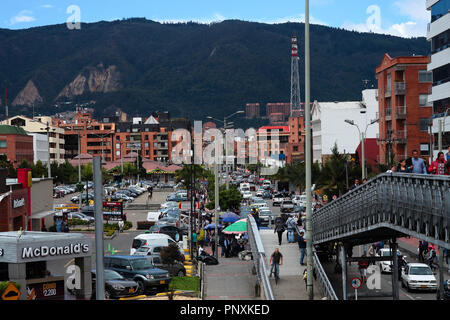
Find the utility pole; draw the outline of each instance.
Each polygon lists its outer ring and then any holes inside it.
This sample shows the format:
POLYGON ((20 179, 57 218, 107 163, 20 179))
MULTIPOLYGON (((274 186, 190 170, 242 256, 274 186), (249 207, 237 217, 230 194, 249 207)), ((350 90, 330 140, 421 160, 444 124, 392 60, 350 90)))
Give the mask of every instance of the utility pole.
MULTIPOLYGON (((442 152, 443 147, 442 144, 442 139, 443 123, 442 119, 438 119, 438 146, 439 152, 442 152)), ((433 156, 432 160, 434 158, 433 156)))
POLYGON ((313 261, 312 256, 313 252, 312 239, 312 225, 311 220, 312 216, 311 211, 312 201, 311 180, 311 146, 310 101, 310 51, 309 38, 310 34, 309 21, 309 0, 305 0, 305 119, 306 141, 305 159, 306 163, 306 228, 307 250, 307 294, 309 300, 313 300, 314 296, 313 291, 313 261))
POLYGON ((219 143, 217 135, 215 138, 215 217, 214 221, 215 227, 215 232, 214 236, 215 240, 215 245, 214 256, 217 260, 218 256, 218 217, 220 208, 219 201, 219 143))
POLYGON ((94 193, 95 226, 95 240, 96 262, 96 300, 105 300, 104 292, 105 288, 104 281, 104 263, 103 228, 103 191, 101 163, 101 159, 98 157, 93 157, 93 162, 94 193))
POLYGON ((364 132, 361 132, 361 136, 362 152, 362 179, 363 181, 366 177, 366 173, 365 158, 365 146, 364 148, 365 143, 365 139, 364 132))
MULTIPOLYGON (((80 141, 80 134, 78 131, 78 181, 80 185, 81 183, 81 153, 80 148, 81 150, 80 141)), ((81 210, 82 200, 82 191, 80 191, 79 200, 79 211, 81 210)))

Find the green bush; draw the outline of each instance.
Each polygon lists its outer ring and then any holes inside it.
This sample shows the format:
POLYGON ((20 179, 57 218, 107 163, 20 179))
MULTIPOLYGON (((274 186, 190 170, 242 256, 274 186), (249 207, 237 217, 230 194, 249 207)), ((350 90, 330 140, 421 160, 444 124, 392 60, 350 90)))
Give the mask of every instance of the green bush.
POLYGON ((124 226, 124 230, 126 230, 131 229, 133 225, 132 226, 132 222, 128 221, 125 221, 124 226))
POLYGON ((106 236, 110 237, 117 231, 115 230, 111 229, 106 232, 106 236))
POLYGON ((80 225, 88 225, 89 223, 89 222, 84 220, 75 218, 76 219, 68 219, 68 224, 69 226, 80 225))

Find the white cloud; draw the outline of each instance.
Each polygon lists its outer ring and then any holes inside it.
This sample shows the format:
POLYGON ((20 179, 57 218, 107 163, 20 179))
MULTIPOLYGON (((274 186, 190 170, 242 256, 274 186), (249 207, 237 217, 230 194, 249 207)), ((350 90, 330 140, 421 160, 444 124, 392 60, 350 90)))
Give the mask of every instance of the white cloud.
MULTIPOLYGON (((427 25, 430 20, 430 12, 426 10, 425 3, 423 0, 398 0, 393 3, 393 5, 398 14, 407 17, 407 21, 393 24, 383 27, 381 23, 382 13, 378 6, 370 6, 378 10, 380 23, 373 23, 373 16, 367 20, 365 24, 363 23, 356 24, 351 22, 345 22, 342 26, 344 29, 362 32, 369 32, 392 35, 406 38, 417 37, 422 37, 426 36, 427 25)), ((375 13, 375 11, 370 11, 369 6, 367 13, 370 14, 375 13)))
POLYGON ((15 16, 9 20, 10 25, 13 25, 17 23, 25 23, 35 21, 35 19, 32 15, 32 12, 28 10, 24 10, 20 12, 15 16))
POLYGON ((400 0, 394 2, 394 6, 398 9, 400 14, 407 16, 414 20, 417 20, 423 22, 430 22, 431 18, 431 14, 430 11, 426 10, 426 5, 425 1, 421 0, 400 0))
POLYGON ((46 4, 41 6, 43 8, 48 8, 46 9, 53 8, 54 8, 54 6, 49 4, 46 4))

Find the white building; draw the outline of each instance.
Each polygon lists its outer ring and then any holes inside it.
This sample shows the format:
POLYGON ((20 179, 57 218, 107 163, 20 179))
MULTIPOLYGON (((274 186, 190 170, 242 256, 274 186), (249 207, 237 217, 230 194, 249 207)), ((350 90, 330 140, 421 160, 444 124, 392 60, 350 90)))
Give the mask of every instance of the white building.
POLYGON ((354 153, 360 143, 360 137, 358 128, 345 122, 346 119, 354 121, 361 131, 366 133, 365 138, 376 138, 379 131, 378 123, 369 125, 371 121, 378 118, 378 103, 376 97, 377 89, 367 89, 362 92, 362 101, 336 102, 319 102, 315 101, 312 110, 312 126, 313 148, 313 161, 322 163, 324 157, 332 154, 332 149, 336 142, 339 153, 354 153))
POLYGON ((46 134, 34 133, 29 133, 29 135, 33 136, 33 141, 34 161, 35 165, 37 161, 40 160, 43 164, 47 165, 49 160, 48 138, 46 134))
MULTIPOLYGON (((33 119, 23 116, 20 115, 9 118, 8 120, 1 121, 0 124, 5 124, 22 127, 23 129, 29 133, 36 133, 43 134, 47 135, 47 122, 49 125, 49 131, 50 155, 51 163, 56 162, 60 164, 64 163, 65 159, 65 148, 64 129, 52 125, 52 121, 51 117, 40 116, 33 119)), ((48 157, 46 154, 45 158, 35 158, 36 160, 47 161, 48 157)))
MULTIPOLYGON (((445 113, 450 114, 450 0, 426 0, 426 6, 427 10, 431 11, 431 23, 428 25, 427 38, 431 45, 431 54, 430 61, 428 65, 428 71, 433 71, 433 85, 431 94, 427 100, 433 103, 433 112, 434 116, 432 129, 435 136, 433 159, 435 159, 438 151, 437 134, 439 127, 439 122, 441 119, 444 125, 444 118, 445 113)), ((445 127, 443 126, 443 148, 445 151, 450 144, 450 120, 448 116, 445 122, 445 127)))

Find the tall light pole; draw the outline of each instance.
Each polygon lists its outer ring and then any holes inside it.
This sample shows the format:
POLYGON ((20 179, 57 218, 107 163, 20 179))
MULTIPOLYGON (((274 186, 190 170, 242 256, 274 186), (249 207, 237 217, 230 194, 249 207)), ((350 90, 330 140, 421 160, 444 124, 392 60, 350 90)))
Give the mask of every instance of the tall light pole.
MULTIPOLYGON (((230 115, 226 117, 224 117, 223 121, 219 119, 213 118, 215 117, 207 116, 206 118, 221 122, 223 123, 224 132, 226 135, 226 129, 228 129, 227 125, 227 120, 235 115, 245 113, 245 111, 241 110, 239 110, 230 115)), ((225 165, 226 171, 226 189, 229 189, 229 183, 228 164, 228 155, 229 157, 226 141, 225 139, 225 151, 226 158, 225 156, 226 162, 225 160, 226 167, 225 165)), ((232 122, 231 121, 228 125, 232 124, 232 122)))
MULTIPOLYGON (((47 128, 40 128, 41 130, 45 130, 47 131, 48 147, 48 166, 47 164, 48 170, 48 178, 51 178, 51 173, 50 158, 51 160, 50 151, 50 134, 49 136, 50 129, 49 122, 47 122, 46 127, 47 128)), ((53 128, 52 130, 54 131, 57 130, 53 128)))
POLYGON ((355 124, 353 120, 346 119, 345 122, 349 124, 357 127, 359 133, 362 149, 362 180, 366 179, 366 175, 365 158, 365 138, 367 130, 368 127, 373 124, 379 121, 379 119, 375 119, 370 122, 371 123, 367 125, 365 131, 363 132, 361 132, 359 126, 356 124, 355 124))
POLYGON ((306 229, 307 251, 307 294, 309 300, 313 300, 314 296, 313 291, 313 262, 312 255, 313 251, 312 240, 312 225, 311 220, 312 216, 311 211, 312 204, 311 202, 312 198, 311 177, 311 147, 310 100, 310 42, 309 13, 309 0, 305 0, 305 119, 306 141, 305 145, 306 149, 305 154, 305 163, 306 161, 305 173, 306 179, 305 183, 306 191, 306 229))

